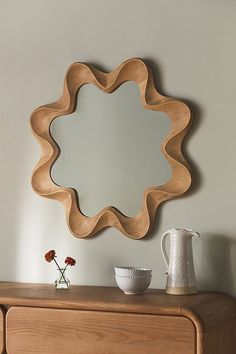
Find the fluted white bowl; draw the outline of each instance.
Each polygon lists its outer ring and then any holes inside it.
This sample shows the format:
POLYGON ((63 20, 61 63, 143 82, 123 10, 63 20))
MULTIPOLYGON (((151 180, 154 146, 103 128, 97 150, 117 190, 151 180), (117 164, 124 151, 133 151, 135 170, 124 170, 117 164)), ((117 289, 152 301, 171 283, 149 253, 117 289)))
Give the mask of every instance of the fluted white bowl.
POLYGON ((115 271, 115 278, 118 286, 125 294, 130 295, 143 294, 144 292, 149 286, 151 282, 152 274, 152 270, 147 268, 131 267, 114 267, 115 271))

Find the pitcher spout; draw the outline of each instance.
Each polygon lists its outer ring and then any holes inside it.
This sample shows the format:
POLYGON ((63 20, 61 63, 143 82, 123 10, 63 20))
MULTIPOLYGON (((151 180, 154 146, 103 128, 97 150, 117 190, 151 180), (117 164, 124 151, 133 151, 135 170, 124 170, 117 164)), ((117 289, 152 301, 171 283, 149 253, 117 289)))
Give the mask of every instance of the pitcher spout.
POLYGON ((200 236, 199 232, 197 232, 190 228, 184 228, 185 231, 187 231, 187 234, 188 232, 191 237, 195 236, 199 238, 200 236))

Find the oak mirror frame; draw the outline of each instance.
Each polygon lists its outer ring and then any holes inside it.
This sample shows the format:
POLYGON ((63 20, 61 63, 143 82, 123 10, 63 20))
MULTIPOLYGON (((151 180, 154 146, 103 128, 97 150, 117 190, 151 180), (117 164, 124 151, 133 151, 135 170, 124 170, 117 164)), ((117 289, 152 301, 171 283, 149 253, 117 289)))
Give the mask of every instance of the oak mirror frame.
POLYGON ((78 62, 70 66, 65 77, 62 96, 55 102, 39 107, 32 113, 31 120, 32 131, 41 147, 41 157, 33 172, 32 179, 32 186, 35 192, 44 197, 55 199, 63 204, 68 226, 73 235, 80 238, 85 238, 96 234, 106 227, 114 227, 127 236, 134 239, 140 239, 146 236, 152 230, 155 220, 157 208, 163 202, 183 195, 190 187, 192 179, 189 166, 182 153, 182 142, 190 126, 190 110, 184 102, 173 98, 161 95, 156 89, 152 72, 146 63, 142 59, 134 58, 124 62, 112 72, 106 73, 99 70, 90 64, 78 62), (171 129, 162 144, 162 152, 169 163, 172 171, 172 176, 164 185, 147 188, 143 193, 141 209, 135 217, 126 216, 114 206, 109 206, 104 208, 93 217, 86 216, 80 209, 78 192, 74 189, 57 185, 52 179, 51 170, 53 165, 60 155, 60 148, 54 140, 50 131, 50 126, 53 120, 61 116, 71 114, 76 110, 78 90, 85 84, 93 84, 106 93, 112 93, 127 81, 134 81, 138 86, 143 107, 148 110, 164 112, 171 119, 171 129))

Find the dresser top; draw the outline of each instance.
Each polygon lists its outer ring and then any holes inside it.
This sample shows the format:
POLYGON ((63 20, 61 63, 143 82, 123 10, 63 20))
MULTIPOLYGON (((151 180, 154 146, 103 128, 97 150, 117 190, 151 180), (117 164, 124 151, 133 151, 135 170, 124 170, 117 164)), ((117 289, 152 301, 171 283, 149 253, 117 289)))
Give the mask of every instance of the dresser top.
POLYGON ((184 316, 189 318, 194 322, 201 326, 203 331, 216 326, 217 321, 221 323, 236 317, 236 303, 234 299, 228 295, 222 293, 210 292, 200 292, 195 295, 175 296, 177 295, 167 295, 164 290, 154 289, 148 289, 144 295, 125 295, 119 288, 98 286, 80 286, 72 285, 69 289, 61 290, 55 289, 53 285, 44 284, 7 282, 0 282, 0 304, 8 306, 22 306, 55 308, 66 309, 74 309, 100 311, 118 312, 127 313, 137 313, 159 315, 169 315, 184 316))

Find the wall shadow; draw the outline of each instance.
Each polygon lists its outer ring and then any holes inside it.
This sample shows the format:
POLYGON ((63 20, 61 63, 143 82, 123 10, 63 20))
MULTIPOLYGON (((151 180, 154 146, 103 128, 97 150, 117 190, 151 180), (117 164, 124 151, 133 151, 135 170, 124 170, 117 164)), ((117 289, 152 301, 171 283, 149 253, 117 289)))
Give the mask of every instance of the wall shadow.
POLYGON ((232 238, 228 237, 224 235, 214 234, 206 234, 202 239, 202 260, 199 266, 198 283, 199 289, 204 290, 212 290, 216 291, 225 292, 231 295, 236 296, 236 281, 233 270, 234 266, 233 262, 236 262, 236 240, 232 238))

